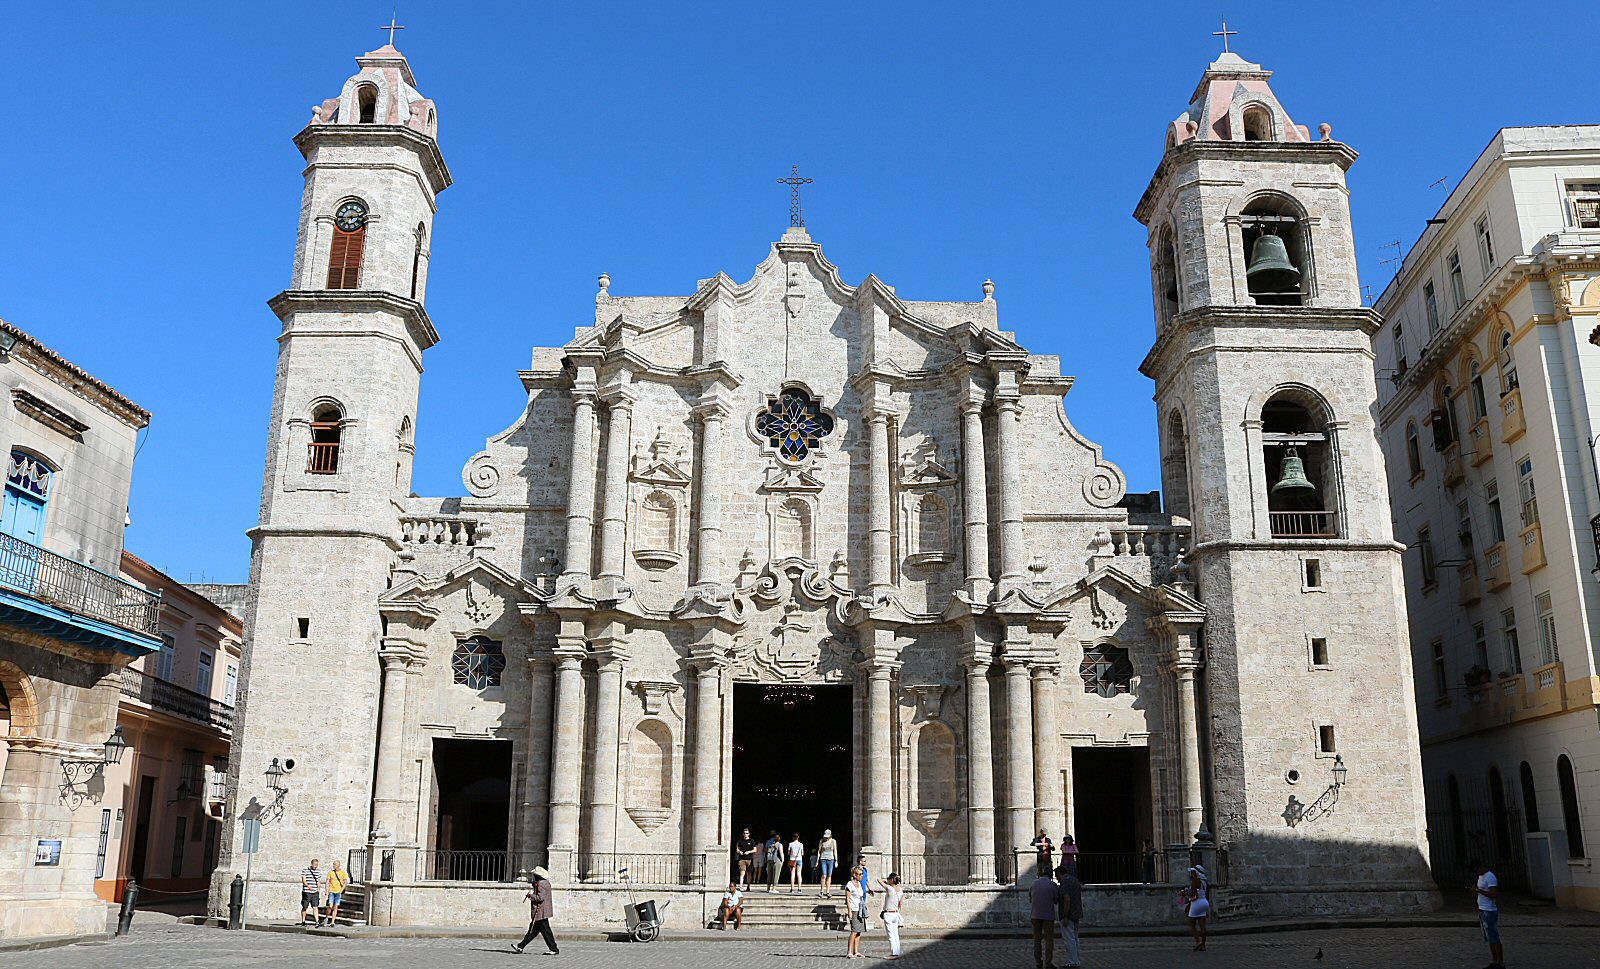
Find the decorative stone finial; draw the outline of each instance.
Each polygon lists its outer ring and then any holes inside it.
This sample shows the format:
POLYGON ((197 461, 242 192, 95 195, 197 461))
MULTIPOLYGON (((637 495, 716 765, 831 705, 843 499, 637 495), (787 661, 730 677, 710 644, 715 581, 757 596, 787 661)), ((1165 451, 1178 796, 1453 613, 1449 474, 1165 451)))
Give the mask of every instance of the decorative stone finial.
POLYGON ((1324 122, 1318 126, 1321 141, 1331 141, 1331 124, 1324 122))
POLYGON ((603 272, 598 275, 599 295, 605 296, 609 296, 609 287, 611 284, 611 278, 608 273, 603 272))
POLYGON ((993 296, 995 289, 995 285, 992 279, 986 279, 983 283, 982 287, 985 301, 993 301, 993 296))

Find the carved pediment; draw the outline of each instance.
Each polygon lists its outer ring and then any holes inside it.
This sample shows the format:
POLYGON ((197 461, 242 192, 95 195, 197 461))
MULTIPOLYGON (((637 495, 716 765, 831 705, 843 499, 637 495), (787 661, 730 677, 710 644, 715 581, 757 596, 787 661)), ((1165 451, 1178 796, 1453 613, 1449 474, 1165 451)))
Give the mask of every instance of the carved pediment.
POLYGON ((808 471, 803 468, 776 464, 768 467, 761 489, 770 493, 817 493, 824 489, 824 484, 808 471))
POLYGON ((691 481, 684 449, 681 445, 676 445, 667 437, 663 428, 658 427, 654 438, 648 447, 641 447, 632 459, 633 468, 628 479, 650 486, 686 489, 691 481))
POLYGON ((941 455, 939 445, 930 439, 925 441, 904 455, 902 462, 902 475, 901 486, 906 489, 917 490, 955 486, 958 481, 955 473, 956 461, 953 454, 941 455))
MULTIPOLYGON (((848 682, 854 679, 857 660, 856 649, 829 635, 820 639, 810 628, 793 627, 775 635, 734 643, 731 670, 735 680, 769 683, 831 683, 848 682)), ((825 627, 825 613, 815 614, 819 627, 825 627)))

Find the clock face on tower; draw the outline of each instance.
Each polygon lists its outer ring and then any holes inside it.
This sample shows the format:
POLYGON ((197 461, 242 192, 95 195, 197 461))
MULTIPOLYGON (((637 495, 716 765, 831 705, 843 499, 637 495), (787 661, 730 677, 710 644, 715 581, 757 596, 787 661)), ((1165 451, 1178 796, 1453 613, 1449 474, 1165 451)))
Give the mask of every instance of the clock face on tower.
POLYGON ((351 200, 340 205, 336 213, 335 220, 336 225, 342 232, 354 232, 364 227, 367 220, 367 207, 359 201, 351 200))

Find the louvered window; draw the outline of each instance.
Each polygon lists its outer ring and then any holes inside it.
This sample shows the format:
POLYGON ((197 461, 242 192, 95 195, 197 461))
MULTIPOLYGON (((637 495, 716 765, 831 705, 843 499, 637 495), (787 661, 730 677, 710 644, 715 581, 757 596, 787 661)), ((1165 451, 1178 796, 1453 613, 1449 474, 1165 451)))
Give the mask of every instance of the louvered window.
POLYGON ((353 231, 349 232, 335 228, 329 265, 327 289, 359 289, 361 266, 364 248, 365 225, 353 231))

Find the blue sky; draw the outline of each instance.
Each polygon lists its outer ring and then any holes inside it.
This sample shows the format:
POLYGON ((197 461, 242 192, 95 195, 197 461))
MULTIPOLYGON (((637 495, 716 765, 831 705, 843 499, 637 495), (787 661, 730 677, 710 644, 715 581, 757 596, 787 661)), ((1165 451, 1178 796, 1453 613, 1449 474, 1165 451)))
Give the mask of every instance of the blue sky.
MULTIPOLYGON (((1500 125, 1596 122, 1591 60, 1544 18, 1517 19, 1503 4, 1293 3, 962 4, 924 3, 403 3, 399 44, 440 113, 442 150, 455 178, 436 221, 428 308, 444 339, 426 358, 414 489, 420 494, 461 494, 461 464, 518 414, 523 396, 515 376, 535 345, 558 345, 591 318, 596 274, 610 272, 616 294, 686 294, 719 269, 745 280, 787 223, 787 191, 773 182, 794 164, 816 180, 804 196, 808 227, 851 284, 874 272, 909 299, 980 299, 983 278, 996 279, 1002 324, 1034 352, 1055 353, 1079 380, 1066 401, 1070 418, 1128 473, 1131 491, 1158 487, 1151 384, 1135 370, 1153 336, 1143 231, 1130 215, 1159 158, 1166 123, 1178 115, 1220 42, 1210 34, 1227 15, 1238 52, 1276 72, 1274 89, 1297 123, 1324 122, 1363 155, 1350 176, 1363 282, 1382 291, 1392 239, 1408 244, 1500 125)), ((337 94, 357 54, 382 44, 387 3, 8 4, 0 44, 0 88, 9 100, 0 163, 0 313, 155 413, 136 465, 128 548, 182 580, 244 581, 258 507, 278 326, 265 302, 289 282, 303 163, 291 140, 318 101, 337 94)))

